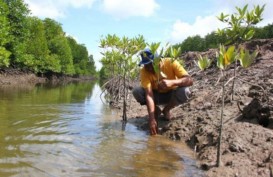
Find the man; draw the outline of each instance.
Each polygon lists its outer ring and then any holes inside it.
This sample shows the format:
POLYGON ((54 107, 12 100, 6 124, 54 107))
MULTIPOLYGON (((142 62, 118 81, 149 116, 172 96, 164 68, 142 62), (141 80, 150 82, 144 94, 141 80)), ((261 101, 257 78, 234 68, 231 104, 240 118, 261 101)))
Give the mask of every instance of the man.
POLYGON ((165 119, 170 120, 171 118, 171 109, 178 105, 186 102, 189 97, 190 93, 188 86, 191 86, 193 83, 192 78, 188 74, 184 68, 180 65, 178 61, 173 61, 168 58, 162 59, 159 65, 159 73, 156 73, 153 66, 154 56, 149 48, 141 52, 141 61, 139 65, 144 65, 140 72, 141 87, 137 87, 133 89, 133 94, 136 100, 142 105, 147 105, 148 114, 149 118, 149 123, 150 131, 151 135, 156 135, 158 132, 156 119, 163 113, 165 119), (157 105, 163 105, 165 106, 162 111, 157 105))

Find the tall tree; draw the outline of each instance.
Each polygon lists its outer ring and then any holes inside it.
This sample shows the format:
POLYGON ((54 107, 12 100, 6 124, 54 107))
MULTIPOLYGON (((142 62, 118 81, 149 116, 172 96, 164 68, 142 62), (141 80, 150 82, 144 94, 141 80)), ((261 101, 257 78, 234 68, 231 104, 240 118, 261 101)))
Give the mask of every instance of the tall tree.
POLYGON ((49 41, 53 39, 57 36, 65 36, 65 34, 62 28, 61 24, 54 20, 49 18, 46 18, 43 20, 46 32, 46 37, 47 41, 49 41))
POLYGON ((56 55, 58 60, 59 60, 61 67, 61 73, 64 74, 73 75, 75 72, 73 64, 73 59, 70 47, 67 40, 64 36, 58 36, 53 39, 49 41, 49 49, 51 53, 52 54, 56 55))
POLYGON ((12 52, 11 58, 11 64, 16 64, 16 60, 21 58, 24 57, 25 51, 25 42, 29 35, 28 29, 26 25, 27 25, 27 17, 29 16, 30 10, 29 10, 27 5, 25 4, 23 0, 3 0, 6 5, 7 5, 9 10, 7 16, 9 21, 10 27, 10 33, 12 38, 11 41, 6 44, 6 49, 12 52))
POLYGON ((73 64, 73 59, 71 49, 70 47, 67 39, 60 24, 52 19, 47 18, 44 20, 45 32, 48 45, 48 49, 50 50, 50 59, 54 60, 58 60, 61 66, 61 73, 64 74, 73 75, 75 72, 73 64))
POLYGON ((89 55, 88 60, 89 60, 87 64, 87 68, 88 74, 93 75, 91 76, 96 76, 97 75, 95 63, 93 56, 94 55, 89 55))
POLYGON ((10 27, 8 21, 7 14, 8 16, 8 6, 2 1, 4 0, 0 0, 0 36, 0 67, 3 66, 8 67, 10 63, 9 57, 11 53, 6 49, 5 45, 10 42, 11 42, 11 38, 9 33, 10 27))
POLYGON ((27 22, 27 26, 30 33, 29 37, 26 41, 27 51, 26 49, 24 57, 17 59, 17 62, 20 62, 23 66, 28 68, 36 72, 36 73, 46 69, 44 67, 44 63, 49 53, 45 36, 45 32, 44 27, 42 20, 41 20, 36 17, 28 17, 27 22))
POLYGON ((71 38, 73 37, 68 36, 67 38, 69 45, 70 46, 73 58, 73 62, 75 70, 75 73, 79 75, 84 75, 88 74, 87 68, 88 60, 89 62, 88 56, 88 52, 86 47, 82 44, 78 44, 75 39, 71 38))

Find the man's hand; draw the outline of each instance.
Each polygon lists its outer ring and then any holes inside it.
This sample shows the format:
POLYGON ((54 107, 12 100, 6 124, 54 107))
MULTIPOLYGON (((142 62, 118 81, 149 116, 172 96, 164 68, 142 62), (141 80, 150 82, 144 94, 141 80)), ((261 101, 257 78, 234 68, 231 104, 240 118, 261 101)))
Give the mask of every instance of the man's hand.
POLYGON ((157 123, 155 119, 149 119, 150 133, 152 135, 156 135, 158 131, 158 128, 157 123))
POLYGON ((164 79, 160 81, 158 85, 158 87, 160 90, 163 89, 171 88, 173 85, 173 80, 170 80, 164 79))
POLYGON ((191 77, 189 76, 185 76, 183 77, 178 79, 172 80, 164 79, 159 82, 158 87, 160 89, 164 89, 162 90, 166 89, 171 88, 174 86, 178 86, 187 87, 192 85, 193 83, 193 81, 191 77))

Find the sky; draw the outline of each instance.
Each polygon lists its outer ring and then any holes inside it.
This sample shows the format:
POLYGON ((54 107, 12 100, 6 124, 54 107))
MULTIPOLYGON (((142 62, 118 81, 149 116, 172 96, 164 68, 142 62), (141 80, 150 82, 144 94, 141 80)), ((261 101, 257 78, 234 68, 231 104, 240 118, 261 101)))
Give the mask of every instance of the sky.
POLYGON ((101 68, 100 62, 102 49, 99 48, 100 40, 109 34, 112 35, 114 34, 120 37, 124 37, 133 38, 143 34, 145 40, 149 43, 156 42, 175 44, 180 43, 188 37, 198 35, 203 37, 209 33, 225 26, 225 25, 216 18, 222 12, 230 14, 236 11, 236 6, 241 8, 248 3, 248 9, 252 10, 254 6, 266 4, 263 16, 263 21, 256 26, 264 26, 273 23, 273 17, 270 12, 273 8, 273 0, 24 0, 28 7, 31 11, 31 15, 41 19, 50 18, 60 23, 65 33, 77 40, 78 44, 84 44, 87 48, 89 55, 93 54, 97 69, 101 68))

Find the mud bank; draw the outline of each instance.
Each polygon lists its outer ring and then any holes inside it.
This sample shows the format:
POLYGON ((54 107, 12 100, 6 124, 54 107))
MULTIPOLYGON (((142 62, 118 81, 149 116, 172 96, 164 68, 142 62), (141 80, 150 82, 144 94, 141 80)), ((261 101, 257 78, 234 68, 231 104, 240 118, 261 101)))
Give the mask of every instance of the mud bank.
MULTIPOLYGON (((250 50, 259 49, 259 54, 254 64, 246 70, 237 66, 237 78, 235 82, 235 93, 233 101, 231 98, 231 91, 232 81, 226 87, 226 92, 224 112, 224 119, 221 156, 221 167, 216 167, 216 158, 218 141, 221 107, 221 84, 217 82, 221 71, 214 65, 202 73, 193 63, 197 52, 188 52, 181 57, 186 59, 186 68, 194 79, 194 85, 191 87, 192 95, 191 99, 185 104, 173 109, 172 114, 173 118, 170 122, 164 121, 159 118, 158 122, 161 136, 164 136, 173 140, 186 142, 196 153, 199 163, 199 167, 204 170, 205 176, 212 177, 232 177, 236 176, 245 177, 253 176, 272 177, 273 161, 273 39, 256 40, 243 44, 250 50)), ((145 106, 139 106, 133 98, 128 112, 129 122, 133 123, 139 128, 149 133, 147 111, 145 106)), ((200 53, 203 55, 207 55, 211 58, 215 58, 215 49, 200 53)), ((227 71, 227 76, 232 77, 234 67, 230 67, 227 71)))

